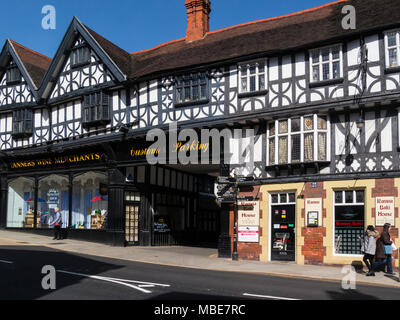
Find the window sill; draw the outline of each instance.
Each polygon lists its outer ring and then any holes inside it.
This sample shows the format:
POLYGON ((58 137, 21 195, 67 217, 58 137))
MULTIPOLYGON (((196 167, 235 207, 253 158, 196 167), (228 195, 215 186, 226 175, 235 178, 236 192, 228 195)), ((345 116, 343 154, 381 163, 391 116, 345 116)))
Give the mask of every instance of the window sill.
POLYGON ((95 120, 97 121, 93 121, 83 122, 82 125, 85 128, 87 128, 99 126, 103 126, 108 124, 112 121, 110 120, 95 120))
POLYGON ((86 61, 88 62, 77 63, 79 64, 72 64, 71 62, 71 69, 75 69, 80 68, 86 66, 90 64, 90 61, 86 61))
POLYGON ((203 100, 192 101, 177 103, 174 104, 175 107, 178 108, 190 106, 197 105, 205 104, 209 103, 210 100, 208 99, 201 99, 203 100))
POLYGON ((9 86, 21 84, 22 80, 20 79, 18 80, 10 81, 6 81, 6 84, 9 86))
POLYGON ((268 90, 261 90, 263 91, 247 92, 243 93, 239 93, 238 98, 246 98, 258 96, 262 96, 267 94, 268 92, 268 90))
POLYGON ((331 162, 328 160, 325 161, 316 161, 302 162, 290 163, 282 164, 268 165, 265 167, 266 171, 275 171, 280 173, 283 170, 288 170, 290 175, 291 173, 295 169, 300 169, 302 173, 305 173, 307 168, 313 168, 317 170, 318 171, 321 169, 329 166, 331 162))
POLYGON ((311 88, 321 87, 326 86, 338 84, 340 84, 344 82, 344 78, 339 78, 337 79, 333 79, 321 81, 313 82, 310 83, 309 86, 311 88))
POLYGON ((385 74, 400 73, 400 66, 396 66, 398 67, 386 67, 384 71, 385 74))
POLYGON ((32 137, 33 133, 12 133, 12 137, 15 139, 23 139, 32 137))

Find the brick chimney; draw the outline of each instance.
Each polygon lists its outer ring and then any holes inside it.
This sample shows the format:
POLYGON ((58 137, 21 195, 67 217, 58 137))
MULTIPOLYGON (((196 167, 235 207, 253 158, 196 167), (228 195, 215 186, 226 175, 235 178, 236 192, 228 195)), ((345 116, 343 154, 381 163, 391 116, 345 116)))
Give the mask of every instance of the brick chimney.
POLYGON ((209 15, 211 11, 211 5, 210 0, 185 0, 185 5, 187 9, 188 26, 186 34, 186 41, 190 42, 202 39, 206 34, 209 30, 209 15))

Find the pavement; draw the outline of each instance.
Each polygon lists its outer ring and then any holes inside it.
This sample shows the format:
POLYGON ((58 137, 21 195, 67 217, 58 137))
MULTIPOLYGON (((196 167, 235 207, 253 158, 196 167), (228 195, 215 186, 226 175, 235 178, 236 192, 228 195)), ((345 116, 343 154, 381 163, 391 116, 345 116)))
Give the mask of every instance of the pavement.
MULTIPOLYGON (((342 273, 343 266, 327 266, 299 265, 294 263, 249 261, 245 260, 233 261, 230 259, 218 258, 217 249, 190 247, 112 247, 104 244, 91 242, 66 239, 67 240, 53 241, 51 237, 34 234, 0 230, 0 246, 42 246, 67 252, 138 262, 162 265, 198 269, 231 272, 240 272, 284 277, 308 279, 313 280, 341 282, 346 274, 342 273)), ((390 276, 378 271, 375 277, 366 277, 366 271, 361 271, 356 273, 356 283, 368 285, 395 287, 400 288, 400 283, 398 270, 393 270, 396 272, 396 276, 390 276)))

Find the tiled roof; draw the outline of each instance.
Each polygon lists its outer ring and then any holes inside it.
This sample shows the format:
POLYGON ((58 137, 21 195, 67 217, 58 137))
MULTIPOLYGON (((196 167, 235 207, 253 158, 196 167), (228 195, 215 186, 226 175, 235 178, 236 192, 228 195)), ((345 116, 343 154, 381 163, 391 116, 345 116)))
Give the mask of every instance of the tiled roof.
POLYGON ((88 27, 84 26, 91 35, 99 44, 108 55, 125 75, 129 75, 130 73, 131 64, 132 60, 130 54, 103 37, 88 27))
POLYGON ((201 40, 189 43, 183 39, 164 44, 153 49, 131 54, 134 58, 134 66, 131 70, 130 78, 138 78, 160 72, 232 59, 259 53, 272 53, 293 48, 298 48, 360 32, 380 26, 400 23, 400 0, 340 0, 326 5, 292 14, 280 17, 256 21, 216 31, 210 32, 201 40), (356 9, 357 30, 343 30, 342 25, 343 16, 342 9, 346 5, 353 5, 356 9))
POLYGON ((37 89, 39 88, 45 74, 50 65, 52 59, 25 47, 18 43, 10 39, 10 42, 32 80, 37 89))

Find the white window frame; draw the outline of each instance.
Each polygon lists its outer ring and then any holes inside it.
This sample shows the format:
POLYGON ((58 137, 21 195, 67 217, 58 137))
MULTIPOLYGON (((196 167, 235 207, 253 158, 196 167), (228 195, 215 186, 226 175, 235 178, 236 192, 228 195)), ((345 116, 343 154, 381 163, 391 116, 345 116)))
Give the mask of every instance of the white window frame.
POLYGON ((385 52, 386 68, 393 68, 400 67, 400 30, 398 29, 394 29, 396 30, 390 30, 385 32, 384 34, 385 48, 385 52), (390 66, 389 63, 389 50, 396 48, 397 50, 397 65, 395 66, 390 66), (396 46, 393 46, 389 47, 388 36, 393 33, 397 34, 396 35, 396 46))
POLYGON ((238 67, 238 79, 239 93, 243 94, 259 92, 267 90, 268 86, 268 66, 267 59, 263 59, 265 60, 257 60, 239 64, 238 67), (250 66, 255 64, 256 66, 256 70, 255 74, 256 80, 256 88, 254 91, 250 91, 250 77, 253 75, 250 75, 250 66), (264 89, 260 89, 259 85, 259 81, 260 75, 262 75, 263 74, 259 72, 259 68, 260 64, 264 66, 264 89), (245 91, 243 90, 242 85, 242 78, 245 76, 242 76, 242 71, 243 67, 247 67, 247 72, 245 77, 247 78, 247 90, 245 91))
POLYGON ((354 206, 364 206, 364 228, 366 224, 366 190, 362 189, 351 189, 347 190, 343 188, 343 189, 330 190, 333 192, 333 215, 332 219, 333 223, 333 243, 332 248, 333 252, 333 256, 338 257, 354 257, 358 258, 364 256, 361 254, 342 254, 336 253, 336 225, 335 206, 345 206, 349 205, 354 206), (345 200, 345 192, 347 191, 353 191, 353 203, 346 203, 345 200), (364 193, 364 202, 360 203, 356 202, 356 191, 363 191, 364 193), (343 201, 341 204, 337 204, 336 201, 335 197, 335 193, 340 191, 343 193, 343 201))
POLYGON ((343 78, 343 45, 341 44, 334 45, 318 48, 313 49, 309 51, 309 61, 310 79, 310 83, 315 83, 333 80, 339 79, 343 78), (340 64, 339 71, 339 77, 333 79, 333 63, 338 61, 338 59, 333 59, 332 52, 334 48, 339 48, 339 60, 340 64), (323 65, 329 62, 329 79, 323 79, 323 65), (319 80, 314 80, 313 73, 313 68, 315 65, 319 65, 319 80), (327 49, 329 49, 329 61, 322 61, 322 52, 327 49), (319 62, 314 64, 313 60, 313 53, 317 51, 319 52, 319 62))
POLYGON ((270 130, 269 125, 271 122, 267 123, 267 165, 277 165, 299 163, 305 163, 304 156, 304 135, 307 134, 313 133, 313 161, 330 161, 331 154, 330 153, 330 119, 328 115, 309 114, 302 116, 294 116, 290 118, 274 120, 275 128, 275 135, 270 137, 270 130), (284 136, 288 137, 288 152, 287 162, 279 164, 279 138, 284 136), (292 162, 291 151, 291 145, 292 135, 300 135, 300 161, 296 161, 292 162), (326 160, 319 160, 318 147, 318 133, 326 133, 326 160), (275 160, 273 164, 270 163, 269 154, 269 143, 270 139, 275 139, 274 143, 275 149, 275 160), (279 121, 288 120, 288 133, 279 134, 279 122, 279 121), (313 130, 304 130, 304 118, 308 117, 313 117, 313 130), (300 117, 300 131, 292 132, 292 128, 291 123, 292 119, 296 119, 300 117), (318 129, 318 116, 322 116, 326 118, 326 129, 318 129))

